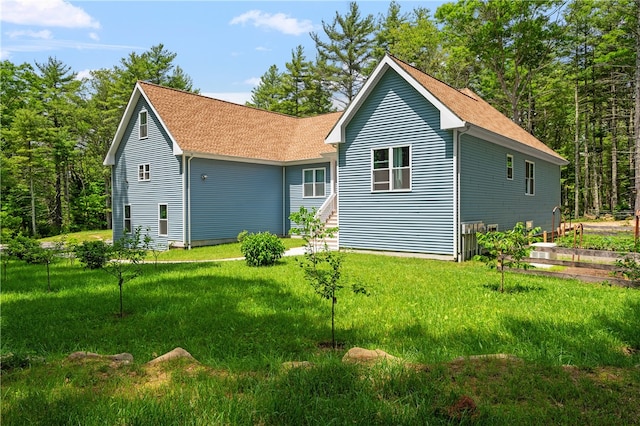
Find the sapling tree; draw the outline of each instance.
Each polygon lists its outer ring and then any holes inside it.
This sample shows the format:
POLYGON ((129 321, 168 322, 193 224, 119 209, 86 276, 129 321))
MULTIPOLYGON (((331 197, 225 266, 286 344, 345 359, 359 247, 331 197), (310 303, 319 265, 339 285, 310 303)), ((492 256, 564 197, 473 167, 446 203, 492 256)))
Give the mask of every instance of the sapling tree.
POLYGON ((47 275, 47 287, 49 292, 51 292, 50 266, 52 262, 62 254, 64 248, 64 244, 61 240, 52 244, 52 246, 47 248, 40 246, 42 245, 33 246, 32 250, 27 259, 26 259, 28 263, 38 264, 42 264, 46 265, 47 275))
MULTIPOLYGON (((308 210, 303 206, 299 210, 290 215, 290 220, 299 226, 291 228, 291 234, 300 235, 306 242, 305 254, 299 263, 304 272, 305 279, 313 288, 314 292, 322 298, 331 301, 331 314, 332 348, 336 350, 335 329, 335 306, 337 302, 337 292, 345 287, 341 284, 341 269, 344 258, 344 254, 337 251, 330 251, 326 242, 326 238, 332 238, 339 228, 328 228, 316 214, 316 209, 308 210)), ((352 284, 353 293, 367 294, 366 289, 352 284)))
POLYGON ((476 259, 483 261, 491 268, 497 268, 501 274, 501 281, 499 291, 504 292, 504 267, 522 267, 527 268, 529 265, 521 261, 528 256, 530 251, 530 244, 539 240, 536 236, 540 231, 539 227, 527 230, 522 222, 518 222, 512 230, 508 230, 503 232, 495 231, 477 234, 477 238, 478 244, 485 248, 487 252, 481 255, 476 256, 476 259))
POLYGON ((120 317, 123 318, 123 287, 125 283, 132 280, 141 274, 146 252, 140 225, 130 233, 125 235, 118 240, 114 241, 113 246, 109 252, 109 260, 104 264, 103 269, 118 280, 120 303, 120 317))

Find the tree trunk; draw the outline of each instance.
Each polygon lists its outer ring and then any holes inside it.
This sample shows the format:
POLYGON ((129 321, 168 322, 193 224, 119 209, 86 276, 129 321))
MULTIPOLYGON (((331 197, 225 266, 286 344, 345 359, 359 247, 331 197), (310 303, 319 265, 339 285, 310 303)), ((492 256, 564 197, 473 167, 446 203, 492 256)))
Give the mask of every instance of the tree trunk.
POLYGON ((332 296, 332 313, 331 317, 332 337, 332 347, 335 351, 336 348, 335 331, 335 308, 336 300, 335 293, 333 293, 332 296))
POLYGON ((579 115, 579 106, 578 83, 576 80, 575 95, 574 93, 575 111, 575 125, 574 148, 574 177, 575 181, 574 196, 574 217, 576 218, 580 217, 580 138, 579 115))
POLYGON ((634 126, 633 130, 634 136, 635 180, 634 178, 635 197, 635 204, 634 208, 637 213, 640 209, 640 0, 635 0, 637 20, 635 33, 636 51, 635 84, 634 93, 635 91, 634 114, 634 126))
POLYGON ((612 211, 616 209, 618 205, 618 172, 617 167, 618 157, 617 153, 618 149, 617 130, 617 100, 616 85, 612 83, 612 91, 611 132, 611 186, 610 207, 612 211))
POLYGON ((122 277, 121 278, 120 276, 118 286, 119 284, 119 289, 120 295, 119 293, 120 299, 120 318, 123 318, 123 283, 124 281, 122 277))
POLYGON ((105 202, 105 217, 107 225, 107 229, 113 229, 112 219, 111 202, 111 178, 109 177, 104 179, 105 187, 105 195, 106 193, 105 202))

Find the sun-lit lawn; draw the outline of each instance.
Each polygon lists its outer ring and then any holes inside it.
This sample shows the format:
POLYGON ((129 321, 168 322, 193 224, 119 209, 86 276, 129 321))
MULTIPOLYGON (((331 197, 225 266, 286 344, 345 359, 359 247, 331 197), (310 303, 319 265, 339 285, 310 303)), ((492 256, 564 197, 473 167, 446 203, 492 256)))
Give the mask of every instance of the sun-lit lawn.
MULTIPOLYGON (((185 261, 189 260, 194 261, 227 259, 233 259, 243 257, 240 248, 240 243, 227 243, 211 246, 199 247, 195 247, 191 249, 185 249, 177 248, 157 253, 157 261, 185 261)), ((283 238, 281 239, 286 249, 304 246, 304 240, 297 238, 283 238)), ((146 258, 150 260, 155 260, 154 253, 150 252, 146 258)))
POLYGON ((106 241, 111 240, 113 235, 111 230, 92 230, 88 231, 82 231, 49 237, 43 238, 39 241, 45 242, 68 241, 78 242, 100 240, 106 241))
POLYGON ((65 258, 52 266, 52 293, 47 292, 45 266, 10 262, 2 281, 1 354, 13 353, 13 369, 2 373, 2 416, 3 424, 273 424, 449 424, 454 423, 507 424, 571 424, 632 424, 640 417, 640 332, 640 291, 574 281, 507 273, 504 295, 496 291, 499 275, 476 262, 459 263, 347 253, 343 273, 345 288, 338 295, 336 318, 337 339, 344 345, 336 353, 323 347, 330 338, 330 304, 313 293, 294 257, 283 258, 273 267, 251 268, 242 261, 174 264, 147 262, 143 275, 124 285, 124 319, 118 318, 118 287, 114 278, 102 271, 89 271, 65 258), (368 367, 345 365, 339 361, 348 347, 380 348, 409 364, 368 367), (107 354, 127 352, 134 356, 134 364, 118 367, 106 362, 73 363, 65 358, 75 350, 107 354), (156 368, 144 367, 144 363, 179 346, 187 350, 201 363, 179 362, 156 368), (511 354, 521 361, 453 362, 457 357, 485 354, 511 354), (474 400, 477 408, 459 414, 454 407, 465 395, 474 400), (281 368, 284 361, 311 361, 316 367, 288 370, 281 368), (349 292, 351 282, 366 286, 370 293, 368 297, 349 292))

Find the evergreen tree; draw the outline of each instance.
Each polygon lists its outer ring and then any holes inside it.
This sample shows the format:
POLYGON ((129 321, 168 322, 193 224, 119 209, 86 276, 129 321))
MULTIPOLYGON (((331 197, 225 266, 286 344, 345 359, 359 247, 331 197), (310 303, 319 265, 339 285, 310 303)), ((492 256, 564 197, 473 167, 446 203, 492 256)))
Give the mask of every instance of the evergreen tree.
POLYGON ((372 14, 362 18, 356 2, 350 2, 349 12, 344 17, 337 12, 331 25, 322 21, 323 31, 328 41, 323 41, 315 31, 310 34, 317 47, 319 58, 318 63, 324 65, 323 76, 327 82, 331 83, 331 88, 337 101, 343 104, 347 104, 353 100, 376 63, 374 50, 376 25, 372 14))

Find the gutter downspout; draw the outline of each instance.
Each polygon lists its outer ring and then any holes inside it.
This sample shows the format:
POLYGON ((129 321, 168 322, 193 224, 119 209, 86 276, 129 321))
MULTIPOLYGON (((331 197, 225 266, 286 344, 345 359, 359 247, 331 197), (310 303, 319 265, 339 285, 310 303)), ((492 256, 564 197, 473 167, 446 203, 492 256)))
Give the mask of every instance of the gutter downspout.
POLYGON ((461 142, 461 136, 465 133, 469 131, 470 127, 469 123, 465 123, 463 130, 454 130, 454 144, 453 148, 454 152, 454 177, 453 175, 454 183, 454 207, 453 205, 454 213, 454 255, 457 262, 461 262, 462 256, 460 245, 460 229, 461 225, 460 204, 460 164, 461 142))
POLYGON ((190 251, 191 247, 192 238, 191 231, 191 190, 192 192, 191 183, 191 161, 193 158, 192 152, 187 162, 188 168, 188 191, 187 195, 188 201, 187 200, 188 206, 188 245, 187 247, 190 251))
POLYGON ((282 168, 282 237, 286 236, 286 200, 287 196, 286 191, 286 168, 284 165, 282 168))
POLYGON ((183 234, 183 247, 187 246, 187 181, 186 160, 186 156, 184 153, 182 156, 183 186, 182 203, 182 212, 183 234))

